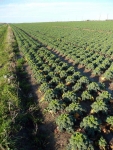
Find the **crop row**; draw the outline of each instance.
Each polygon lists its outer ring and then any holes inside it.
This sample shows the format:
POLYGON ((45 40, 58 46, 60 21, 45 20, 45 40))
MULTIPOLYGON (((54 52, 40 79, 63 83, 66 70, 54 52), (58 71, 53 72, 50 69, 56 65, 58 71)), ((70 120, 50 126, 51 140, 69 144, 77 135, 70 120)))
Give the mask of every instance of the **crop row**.
MULTIPOLYGON (((100 32, 98 31, 103 32, 110 32, 110 34, 113 30, 111 27, 112 25, 113 27, 113 21, 86 21, 80 22, 82 21, 78 22, 79 21, 75 22, 56 22, 46 23, 48 27, 48 25, 50 25, 61 28, 77 29, 83 29, 91 31, 89 30, 94 31, 100 32)), ((42 27, 44 25, 45 25, 44 23, 40 23, 42 27)))
POLYGON ((93 36, 91 32, 85 31, 77 30, 74 32, 70 29, 65 29, 54 28, 54 29, 50 26, 43 25, 42 28, 40 25, 36 26, 37 24, 33 24, 27 25, 18 25, 19 27, 20 28, 28 33, 34 37, 39 40, 46 45, 53 49, 57 50, 61 54, 69 59, 74 60, 72 61, 76 64, 79 64, 83 66, 87 69, 92 71, 92 74, 101 76, 105 79, 108 80, 112 80, 113 78, 113 67, 112 69, 113 62, 112 64, 113 53, 112 40, 113 36, 111 33, 110 35, 108 34, 95 32, 94 31, 93 36))

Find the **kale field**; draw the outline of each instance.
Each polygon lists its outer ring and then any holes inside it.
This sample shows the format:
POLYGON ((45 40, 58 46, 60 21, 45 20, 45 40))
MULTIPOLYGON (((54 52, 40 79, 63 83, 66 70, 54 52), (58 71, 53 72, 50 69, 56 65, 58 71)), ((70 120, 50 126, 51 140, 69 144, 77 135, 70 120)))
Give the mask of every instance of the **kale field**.
MULTIPOLYGON (((23 94, 18 94, 16 101, 20 101, 20 99, 26 102, 21 102, 16 107, 19 107, 18 115, 13 116, 15 120, 17 117, 17 123, 21 121, 20 127, 25 128, 22 130, 18 129, 16 123, 12 125, 12 115, 8 125, 10 125, 17 129, 14 133, 11 132, 8 136, 12 141, 15 141, 15 137, 23 136, 21 132, 25 132, 25 137, 28 136, 29 140, 25 142, 33 141, 32 146, 22 148, 18 143, 14 144, 6 144, 2 141, 1 147, 19 150, 23 149, 30 150, 97 150, 113 150, 113 27, 113 21, 83 21, 81 22, 59 22, 37 23, 31 23, 0 25, 0 32, 1 36, 5 31, 6 26, 11 28, 16 44, 13 43, 13 50, 17 60, 16 65, 17 65, 15 73, 17 76, 16 83, 23 88, 27 96, 22 97, 23 94), (27 64, 29 72, 37 86, 33 87, 32 82, 30 83, 31 89, 26 86, 27 82, 25 76, 19 74, 24 69, 26 64, 27 64), (29 132, 36 133, 29 136, 25 130, 29 125, 29 132), (31 90, 34 94, 35 98, 31 95, 30 97, 31 90), (45 128, 49 128, 47 132, 43 131, 45 128), (26 115, 22 117, 23 111, 26 115), (24 127, 22 121, 25 121, 24 127), (18 144, 21 149, 17 148, 18 144), (1 32, 1 28, 5 29, 1 32), (49 125, 51 121, 52 127, 49 125), (50 135, 44 135, 45 133, 50 135), (35 102, 33 104, 34 98, 35 102)), ((1 104, 1 106, 6 106, 6 104, 1 104)), ((0 112, 1 117, 4 112, 0 112)), ((0 135, 4 132, 0 131, 0 135)), ((4 72, 0 75, 3 76, 4 72)), ((2 63, 0 66, 2 69, 2 63)), ((4 117, 7 114, 6 111, 4 117)), ((5 127, 7 131, 7 127, 5 127)))

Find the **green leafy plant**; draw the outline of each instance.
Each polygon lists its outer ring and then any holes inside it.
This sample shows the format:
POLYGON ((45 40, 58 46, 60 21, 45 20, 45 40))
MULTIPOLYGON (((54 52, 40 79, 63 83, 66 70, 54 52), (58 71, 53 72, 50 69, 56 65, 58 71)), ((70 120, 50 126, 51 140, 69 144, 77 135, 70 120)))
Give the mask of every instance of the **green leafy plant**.
POLYGON ((41 84, 40 88, 39 88, 41 92, 45 93, 49 88, 49 85, 45 82, 41 84))
POLYGON ((75 72, 74 71, 73 76, 76 80, 80 79, 81 75, 81 73, 79 72, 75 72))
POLYGON ((113 74, 111 70, 112 69, 108 69, 103 75, 104 78, 108 80, 109 80, 113 79, 113 74))
POLYGON ((111 98, 112 98, 110 93, 107 91, 101 91, 103 92, 99 94, 99 96, 95 99, 100 100, 102 100, 107 103, 109 102, 111 98))
POLYGON ((57 85, 55 89, 56 90, 60 92, 58 93, 62 93, 62 94, 67 91, 67 86, 66 88, 65 84, 61 83, 57 85))
POLYGON ((102 73, 101 69, 98 67, 97 67, 93 70, 92 74, 97 75, 101 75, 102 73))
POLYGON ((91 94, 90 95, 89 91, 84 91, 81 96, 82 98, 82 100, 93 100, 93 98, 91 94))
POLYGON ((100 90, 105 90, 105 84, 101 82, 102 83, 99 82, 98 84, 100 88, 100 90))
POLYGON ((95 82, 91 82, 93 83, 90 83, 87 87, 89 91, 93 92, 93 91, 97 92, 99 89, 100 91, 100 89, 99 85, 95 82))
POLYGON ((69 67, 66 71, 67 74, 72 75, 73 74, 75 70, 73 66, 69 67))
POLYGON ((102 112, 107 113, 108 109, 107 105, 106 104, 103 100, 98 100, 96 101, 91 105, 92 109, 91 111, 95 113, 97 113, 101 111, 102 112))
POLYGON ((40 84, 44 82, 45 82, 45 77, 41 74, 37 75, 36 76, 37 82, 40 84))
POLYGON ((58 125, 59 131, 64 131, 65 130, 69 132, 72 132, 73 130, 73 128, 72 128, 74 124, 75 119, 74 121, 72 117, 73 116, 71 116, 68 114, 62 114, 59 116, 58 117, 56 120, 56 124, 58 125))
POLYGON ((107 143, 105 139, 102 137, 101 137, 98 142, 99 148, 102 150, 106 150, 107 143))
POLYGON ((67 63, 63 63, 62 66, 62 67, 63 70, 67 70, 68 68, 68 64, 67 63))
POLYGON ((55 100, 51 100, 48 106, 48 109, 51 111, 56 113, 58 111, 64 108, 65 104, 64 105, 61 101, 55 100))
POLYGON ((106 121, 110 126, 111 124, 112 129, 113 127, 113 116, 108 116, 106 120, 106 121))
POLYGON ((67 74, 66 71, 62 70, 59 75, 60 75, 60 78, 63 79, 67 78, 67 74))
POLYGON ((74 91, 75 92, 82 90, 82 87, 81 83, 76 83, 72 88, 74 91))
POLYGON ((80 61, 80 64, 86 66, 88 65, 89 61, 86 59, 82 60, 84 61, 80 61))
POLYGON ((88 85, 89 83, 89 81, 87 77, 84 76, 80 78, 77 82, 81 83, 79 84, 84 84, 88 85))
POLYGON ((51 72, 48 73, 48 75, 50 78, 51 80, 55 75, 53 74, 55 73, 51 71, 51 72))
POLYGON ((49 66, 45 66, 43 70, 43 74, 46 75, 50 72, 51 72, 51 68, 49 66))
POLYGON ((52 68, 55 69, 57 67, 57 63, 56 63, 52 61, 52 62, 50 62, 49 64, 52 65, 52 68), (52 62, 53 62, 53 63, 52 62))
POLYGON ((76 116, 76 112, 78 115, 82 115, 84 113, 82 112, 86 110, 84 109, 83 108, 79 103, 75 102, 73 103, 71 103, 67 108, 66 106, 66 111, 70 113, 68 114, 75 114, 76 116))
POLYGON ((55 70, 53 71, 57 74, 58 74, 62 71, 62 67, 60 66, 56 66, 55 70))
POLYGON ((69 91, 65 92, 62 96, 63 100, 66 102, 73 102, 77 101, 77 97, 75 93, 72 91, 69 91))
POLYGON ((71 137, 69 140, 69 143, 67 147, 67 150, 94 150, 93 146, 92 146, 91 142, 85 134, 79 132, 75 132, 71 137))
POLYGON ((66 80, 65 78, 66 84, 67 85, 69 85, 75 82, 75 80, 73 76, 67 76, 66 80))
POLYGON ((94 70, 95 66, 93 63, 90 63, 85 67, 90 70, 94 70))
POLYGON ((45 93, 43 99, 49 102, 53 99, 55 98, 54 90, 50 89, 48 89, 45 93))
POLYGON ((60 82, 60 78, 55 76, 55 77, 52 78, 49 83, 50 87, 53 88, 59 84, 60 82))
POLYGON ((95 136, 95 131, 100 132, 100 126, 99 128, 100 123, 100 120, 99 120, 95 117, 93 115, 89 115, 89 116, 83 118, 83 120, 80 124, 80 127, 83 128, 84 128, 88 135, 93 136, 91 137, 95 136))

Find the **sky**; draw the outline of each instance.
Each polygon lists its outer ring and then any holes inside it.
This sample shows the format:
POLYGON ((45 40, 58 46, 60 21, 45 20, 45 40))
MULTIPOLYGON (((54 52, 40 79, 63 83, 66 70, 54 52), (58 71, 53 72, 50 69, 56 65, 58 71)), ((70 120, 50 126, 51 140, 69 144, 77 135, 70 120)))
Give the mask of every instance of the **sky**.
POLYGON ((14 23, 33 22, 45 22, 64 21, 72 21, 91 20, 98 20, 113 19, 113 0, 0 0, 0 22, 10 23, 14 23))

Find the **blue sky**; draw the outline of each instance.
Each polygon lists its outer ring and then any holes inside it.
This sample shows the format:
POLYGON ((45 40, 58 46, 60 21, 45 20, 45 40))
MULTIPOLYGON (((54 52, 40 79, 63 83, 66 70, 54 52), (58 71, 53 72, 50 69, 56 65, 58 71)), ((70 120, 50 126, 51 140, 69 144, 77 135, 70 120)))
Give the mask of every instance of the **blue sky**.
POLYGON ((40 22, 59 21, 74 21, 85 20, 89 19, 96 20, 98 19, 103 20, 108 18, 109 19, 113 19, 113 0, 0 0, 0 22, 12 22, 16 23, 23 22, 40 22))

